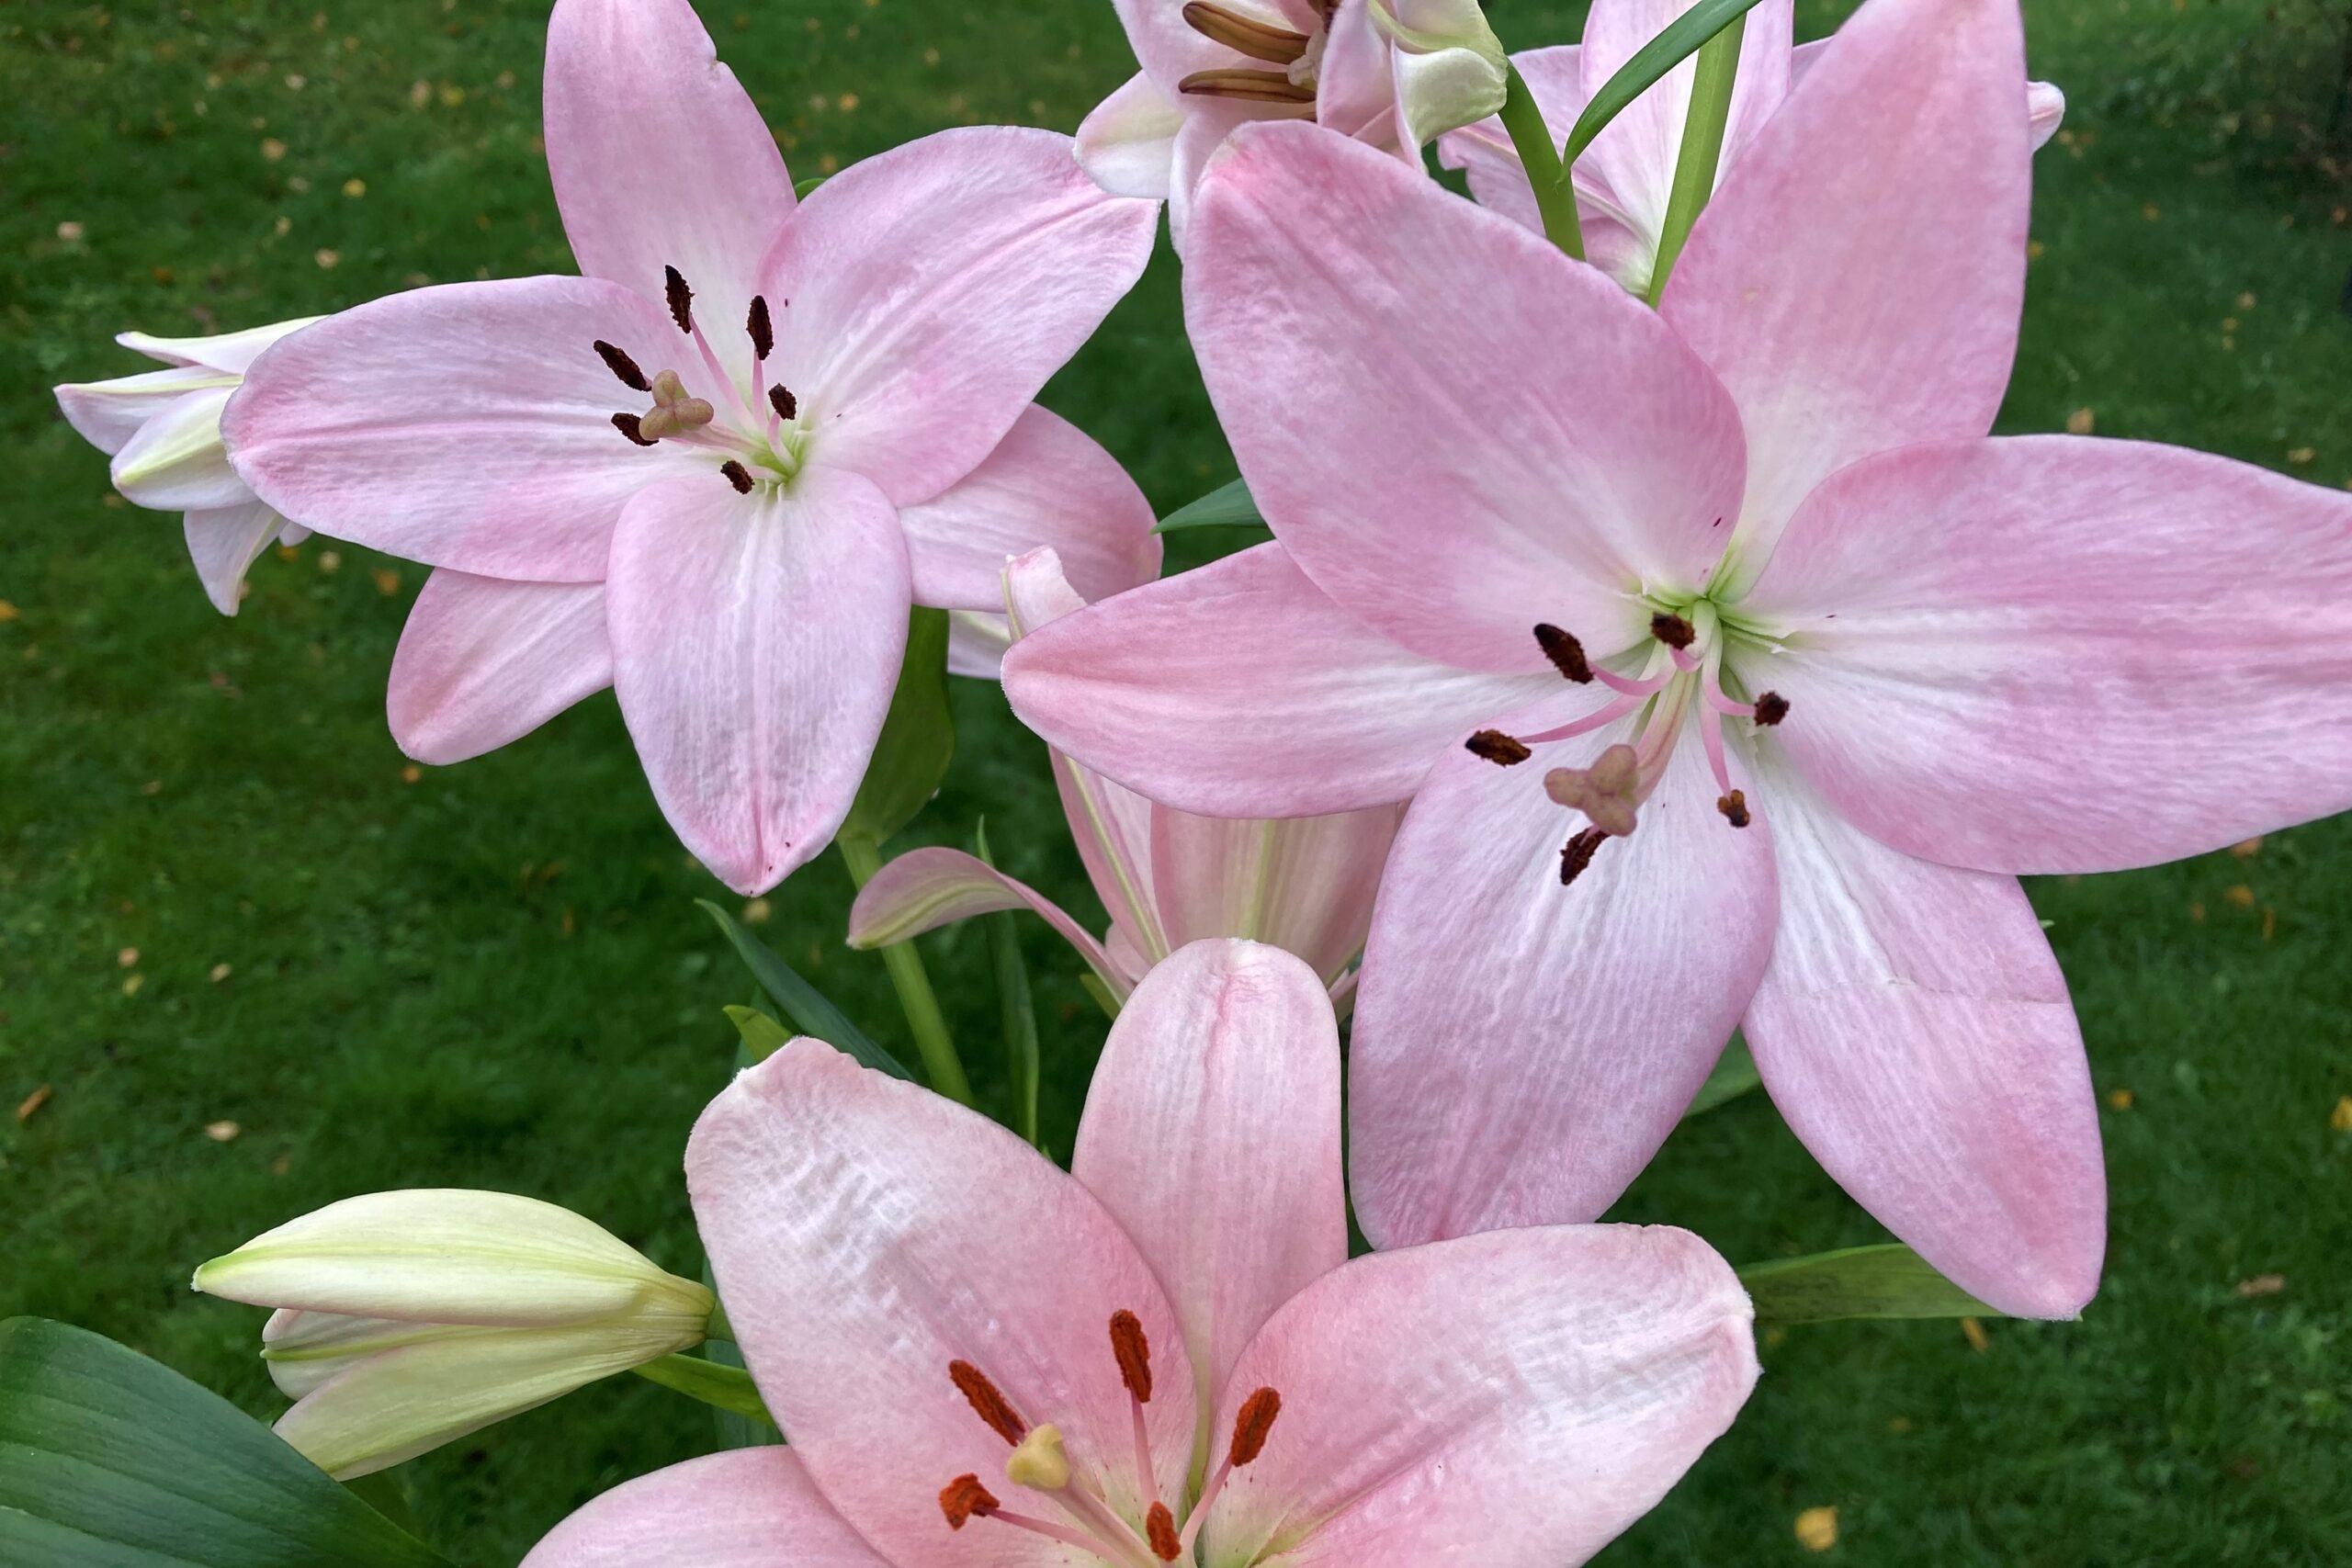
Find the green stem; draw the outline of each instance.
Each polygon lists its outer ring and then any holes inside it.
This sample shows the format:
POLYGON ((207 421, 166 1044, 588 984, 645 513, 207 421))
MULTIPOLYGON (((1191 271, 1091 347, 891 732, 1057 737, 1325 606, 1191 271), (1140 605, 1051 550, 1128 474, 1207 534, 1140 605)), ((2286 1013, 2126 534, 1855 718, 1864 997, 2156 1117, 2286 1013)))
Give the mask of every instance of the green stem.
MULTIPOLYGON (((938 1092, 968 1107, 975 1103, 974 1094, 918 951, 910 939, 879 950, 899 998, 931 1086, 938 1092)), ((835 841, 855 886, 861 890, 881 867, 879 846, 868 837, 844 834, 835 841)))
POLYGON ((1697 218, 1714 190, 1727 126, 1747 18, 1744 12, 1704 43, 1697 54, 1690 104, 1669 200, 1646 296, 1654 308, 1661 298, 1671 268, 1679 259, 1697 218))
POLYGON ((1515 65, 1507 65, 1507 90, 1500 118, 1531 182, 1546 236, 1573 259, 1584 260, 1584 251, 1577 204, 1569 175, 1534 96, 1515 65))
POLYGON ((776 1425, 747 1371, 706 1359, 673 1354, 631 1369, 639 1377, 732 1415, 776 1425))

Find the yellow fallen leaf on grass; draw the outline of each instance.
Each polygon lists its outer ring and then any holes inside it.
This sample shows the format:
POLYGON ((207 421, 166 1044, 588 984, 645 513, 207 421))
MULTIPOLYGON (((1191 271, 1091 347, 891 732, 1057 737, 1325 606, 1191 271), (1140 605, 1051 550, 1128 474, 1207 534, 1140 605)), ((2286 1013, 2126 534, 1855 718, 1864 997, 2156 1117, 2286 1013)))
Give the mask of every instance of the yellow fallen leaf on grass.
POLYGON ((28 1121, 51 1097, 53 1090, 51 1085, 44 1083, 20 1102, 16 1111, 16 1118, 20 1123, 28 1121))
POLYGON ((2234 1290, 2240 1297, 2250 1299, 2281 1292, 2287 1287, 2284 1274, 2271 1272, 2255 1276, 2238 1283, 2234 1290))
POLYGON ((2352 1094, 2339 1098, 2330 1116, 2330 1125, 2333 1130, 2339 1133, 2352 1133, 2352 1094))
POLYGON ((2126 1089, 2118 1089, 2109 1092, 2107 1098, 2109 1105, 2113 1109, 2120 1111, 2131 1111, 2133 1107, 2136 1100, 2132 1090, 2126 1089))
POLYGON ((1798 1515, 1794 1524, 1794 1535, 1800 1545, 1811 1552, 1826 1552, 1836 1546, 1838 1537, 1838 1515, 1834 1506, 1806 1508, 1798 1515))
POLYGON ((1958 1320, 1961 1331, 1972 1351, 1984 1354, 1989 1348, 1989 1337, 1980 1321, 1973 1317, 1962 1317, 1958 1320))
POLYGON ((205 1136, 217 1143, 232 1142, 240 1135, 243 1129, 239 1123, 231 1120, 220 1120, 208 1123, 204 1129, 205 1136))

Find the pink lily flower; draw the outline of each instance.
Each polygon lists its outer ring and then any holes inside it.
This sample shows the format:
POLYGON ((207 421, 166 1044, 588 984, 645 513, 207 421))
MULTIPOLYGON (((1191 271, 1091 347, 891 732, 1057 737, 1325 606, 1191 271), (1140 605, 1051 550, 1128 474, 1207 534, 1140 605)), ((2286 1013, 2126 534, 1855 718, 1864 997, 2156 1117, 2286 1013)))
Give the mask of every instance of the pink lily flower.
MULTIPOLYGON (((1102 941, 1046 897, 968 853, 944 847, 918 848, 889 862, 862 890, 852 909, 848 940, 854 949, 888 945, 977 915, 1025 908, 1039 915, 1078 953, 1114 1001, 1124 1001, 1147 971, 1194 940, 1245 937, 1288 950, 1307 962, 1343 1005, 1350 998, 1382 869, 1403 814, 1399 806, 1276 821, 1210 818, 1171 809, 1116 784, 1056 751, 1050 761, 1074 841, 1113 924, 1102 941)), ((1005 577, 1008 620, 1016 637, 1085 607, 1051 549, 1038 549, 1007 565, 1005 577)))
POLYGON ((1213 398, 1277 541, 1089 609, 1012 650, 1007 691, 1030 727, 1092 768, 1187 810, 1306 814, 1414 796, 1374 910, 1352 1039, 1352 1154, 1359 1219, 1380 1245, 1600 1214, 1657 1149, 1737 1025, 1781 1114, 1846 1190, 1955 1281, 2010 1314, 2071 1315, 2098 1286, 2106 1198, 2091 1082, 2063 977, 2016 875, 2150 865, 2346 808, 2352 792, 2352 497, 2173 446, 2070 437, 1987 438, 2013 364, 2024 285, 2030 167, 2016 0, 1869 0, 1763 130, 1698 224, 1657 313, 1527 231, 1338 140, 1268 126, 1239 136, 1205 181, 1186 276, 1188 321, 1213 398))
POLYGON ((1492 1568, 1553 1568, 1583 1562, 1654 1504, 1738 1412, 1757 1376, 1748 1303, 1728 1266, 1688 1232, 1624 1226, 1532 1227, 1348 1261, 1337 1022, 1317 977, 1281 950, 1227 940, 1190 946, 1151 972, 1114 1027, 1094 1079, 1068 1175, 995 1122, 803 1038, 737 1078, 701 1118, 686 1156, 695 1215, 745 1359, 792 1446, 712 1455, 634 1481, 589 1504, 532 1551, 525 1568, 992 1568, 1035 1565, 1337 1568, 1475 1560, 1492 1568))
POLYGON ((278 339, 316 321, 312 316, 234 333, 193 338, 163 338, 138 332, 119 333, 116 342, 164 363, 168 367, 96 382, 62 385, 54 389, 62 414, 77 433, 110 457, 113 484, 126 501, 152 511, 182 511, 187 547, 209 600, 223 615, 237 614, 249 565, 272 543, 298 544, 310 534, 261 502, 229 464, 219 432, 221 412, 254 358, 278 339))
POLYGON ((660 805, 689 849, 741 892, 768 888, 827 844, 849 806, 888 705, 911 604, 989 608, 1004 555, 1050 542, 1075 560, 1135 552, 1135 540, 1091 542, 1084 524, 1109 458, 1029 400, 1139 276, 1152 243, 1156 208, 1106 196, 1074 167, 1067 137, 1006 127, 948 130, 852 166, 798 204, 776 144, 684 0, 560 0, 548 28, 546 142, 559 206, 583 274, 423 288, 348 310, 264 356, 222 420, 233 462, 259 495, 290 518, 441 569, 419 601, 392 686, 394 727, 437 758, 469 754, 514 738, 610 680, 660 805), (1059 499, 1044 509, 1005 502, 1041 492, 1059 499))
POLYGON ((1504 95, 1504 54, 1476 0, 1116 0, 1119 16, 1142 70, 1088 116, 1076 138, 1080 162, 1106 189, 1122 195, 1169 200, 1172 233, 1182 243, 1191 192, 1208 156, 1235 128, 1255 120, 1303 118, 1393 152, 1415 170, 1429 140, 1500 109, 1504 95))
MULTIPOLYGON (((1572 170, 1588 258, 1634 293, 1645 293, 1651 282, 1689 108, 1695 62, 1687 60, 1611 121, 1572 170)), ((1581 44, 1535 50, 1512 56, 1544 115, 1556 148, 1564 143, 1591 98, 1638 51, 1697 0, 1594 0, 1581 44)), ((1766 0, 1748 13, 1716 184, 1718 187, 1756 134, 1822 55, 1828 40, 1793 45, 1792 0, 1766 0)), ((1518 153, 1498 118, 1490 118, 1440 139, 1440 163, 1465 172, 1476 200, 1541 232, 1541 218, 1518 153)), ((2037 149, 2056 134, 2064 113, 2064 95, 2050 83, 2033 82, 2028 87, 2033 146, 2037 149)))

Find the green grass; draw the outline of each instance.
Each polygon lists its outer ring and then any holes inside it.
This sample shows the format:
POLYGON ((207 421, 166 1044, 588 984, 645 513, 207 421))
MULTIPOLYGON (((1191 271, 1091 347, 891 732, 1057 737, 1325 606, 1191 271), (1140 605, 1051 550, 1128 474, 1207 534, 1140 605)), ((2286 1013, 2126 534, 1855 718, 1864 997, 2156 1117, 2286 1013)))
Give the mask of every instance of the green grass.
MULTIPOLYGON (((9 459, 1 570, 0 884, 0 1311, 60 1316, 119 1337, 266 1414, 277 1407, 254 1356, 259 1314, 189 1293, 192 1266, 289 1215, 357 1190, 420 1183, 501 1186, 571 1204, 681 1269, 696 1258, 676 1165, 689 1122, 733 1059, 721 1005, 749 989, 691 900, 712 893, 653 810, 608 695, 500 755, 410 781, 380 719, 386 662, 421 572, 320 543, 261 566, 237 620, 209 611, 168 520, 111 502, 101 461, 56 418, 45 385, 133 369, 113 331, 202 332, 345 306, 412 283, 569 268, 535 141, 541 5, 416 0, 83 6, 27 0, 0 12, 0 342, 14 373, 0 409, 9 459), (4 1110, 47 1085, 52 1096, 21 1124, 4 1110)), ((2352 1554, 2352 1142, 2327 1120, 2352 1083, 2352 829, 2335 821, 2269 839, 2255 855, 2034 887, 2076 995, 2101 1095, 2114 1199, 2108 1287, 2079 1325, 1992 1325, 1981 1353, 1951 1324, 1826 1325, 1767 1337, 1765 1379, 1740 1426, 1605 1561, 1616 1566, 1808 1561, 1791 1533, 1800 1508, 1839 1507, 1838 1561, 1860 1564, 2323 1564, 2352 1554), (2273 1272, 2284 1289, 2246 1297, 2237 1284, 2273 1272)), ((2032 302, 2007 429, 2054 429, 2086 409, 2102 434, 2179 440, 2338 485, 2352 478, 2344 181, 2308 157, 2337 45, 2244 0, 2044 0, 2030 6, 2036 67, 2073 95, 2069 141, 2042 154, 2032 302)), ((1102 0, 965 6, 939 0, 741 2, 705 12, 805 176, 960 119, 1030 121, 1066 129, 1132 65, 1102 0)), ((624 1379, 410 1466, 413 1495, 435 1539, 477 1568, 506 1563, 584 1496, 704 1446, 707 1413, 624 1379)), ((1742 1260, 1878 1238, 1753 1096, 1680 1132, 1621 1212, 1689 1224, 1742 1260)), ((1164 510, 1232 473, 1177 326, 1175 271, 1165 257, 1048 397, 1116 450, 1164 510)), ((1060 896, 1087 902, 1041 763, 991 688, 957 683, 958 766, 913 837, 961 841, 983 813, 1001 863, 1060 896)), ((840 946, 847 879, 829 859, 781 888, 761 930, 875 1031, 904 1043, 879 963, 840 946)), ((1101 1026, 1066 954, 1032 922, 1024 942, 1040 996, 1048 1135, 1066 1149, 1101 1026)), ((985 1095, 1002 1095, 985 943, 976 930, 925 943, 985 1095)), ((1497 0, 1495 22, 1515 47, 1571 37, 1574 8, 1497 0)), ((1808 4, 1812 32, 1843 7, 1808 4)))

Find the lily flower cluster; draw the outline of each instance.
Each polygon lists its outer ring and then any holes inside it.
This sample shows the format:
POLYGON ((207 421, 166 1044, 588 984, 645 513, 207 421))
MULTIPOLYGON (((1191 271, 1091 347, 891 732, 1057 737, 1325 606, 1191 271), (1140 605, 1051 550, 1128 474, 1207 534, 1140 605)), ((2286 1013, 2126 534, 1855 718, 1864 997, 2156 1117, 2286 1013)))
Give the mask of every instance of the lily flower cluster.
POLYGON ((183 511, 202 582, 226 613, 265 546, 311 529, 431 566, 389 675, 390 728, 412 756, 451 763, 504 745, 610 685, 660 806, 689 851, 741 893, 770 889, 834 839, 877 757, 918 607, 956 615, 956 670, 991 676, 1040 738, 1107 933, 974 854, 920 848, 862 880, 849 941, 885 947, 976 914, 1031 909, 1073 946, 1115 1015, 1067 1171, 976 1112, 803 1037, 743 1073, 702 1116, 685 1166, 717 1297, 579 1218, 498 1194, 378 1194, 294 1222, 201 1270, 200 1289, 275 1308, 264 1351, 295 1404, 280 1430, 334 1473, 360 1474, 609 1374, 729 1338, 792 1446, 723 1453, 626 1484, 556 1530, 531 1565, 1308 1564, 1581 1562, 1654 1503, 1736 1413, 1756 1377, 1747 1296, 1724 1262, 1686 1232, 1596 1224, 1688 1110, 1736 1029, 1787 1123, 1848 1192, 1956 1285, 2004 1313, 2070 1318, 2098 1288, 2107 1200, 2087 1064, 2064 977, 2018 877, 2158 863, 2352 807, 2352 498, 2197 451, 2078 436, 1991 436, 2018 345, 2033 155, 2064 101, 2028 77, 2018 0, 1867 0, 1834 38, 1797 47, 1789 0, 1765 0, 1558 160, 1691 0, 1595 0, 1583 42, 1508 57, 1473 0, 1117 0, 1141 70, 1069 137, 1004 126, 942 131, 797 191, 774 140, 684 0, 557 0, 547 41, 546 153, 579 275, 437 286, 218 340, 124 339, 172 368, 59 390, 133 502, 183 511), (1268 542, 1164 579, 1149 505, 1103 447, 1035 400, 1144 270, 1164 205, 1183 273, 1184 325, 1268 542))

